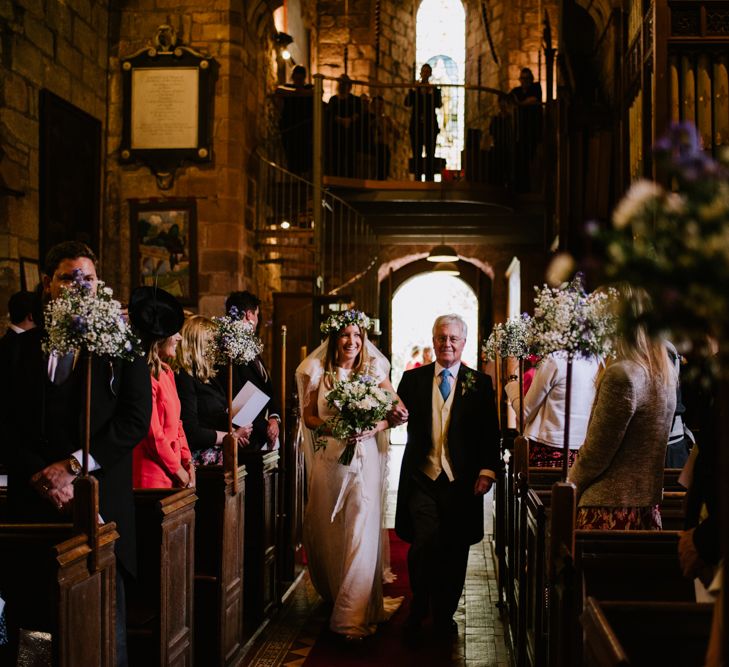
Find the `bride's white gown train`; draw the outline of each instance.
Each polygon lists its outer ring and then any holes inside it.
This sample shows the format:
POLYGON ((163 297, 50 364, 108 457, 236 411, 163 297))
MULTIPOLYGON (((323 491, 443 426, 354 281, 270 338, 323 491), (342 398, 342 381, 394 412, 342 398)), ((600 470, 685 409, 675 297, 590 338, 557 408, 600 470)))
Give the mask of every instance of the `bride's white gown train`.
MULTIPOLYGON (((345 446, 342 441, 328 437, 326 447, 315 452, 309 478, 309 496, 304 519, 304 542, 311 579, 318 593, 333 606, 329 627, 335 632, 355 636, 366 636, 375 632, 377 623, 387 620, 398 608, 403 598, 383 598, 382 581, 383 576, 382 559, 383 545, 382 504, 387 458, 387 447, 372 437, 360 442, 350 466, 339 465, 338 460, 345 446)), ((318 414, 324 421, 335 414, 327 405, 326 398, 327 389, 321 381, 318 393, 318 414)), ((338 378, 345 378, 350 371, 339 368, 338 378)))

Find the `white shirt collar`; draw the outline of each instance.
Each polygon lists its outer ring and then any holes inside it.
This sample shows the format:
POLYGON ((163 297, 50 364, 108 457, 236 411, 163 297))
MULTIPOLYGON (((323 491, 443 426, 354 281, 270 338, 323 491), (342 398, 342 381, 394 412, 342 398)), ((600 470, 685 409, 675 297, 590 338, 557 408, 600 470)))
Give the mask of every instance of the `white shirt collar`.
MULTIPOLYGON (((448 369, 449 372, 454 379, 457 378, 460 367, 462 362, 459 361, 450 366, 448 369)), ((440 377, 440 374, 445 368, 436 361, 435 364, 435 376, 436 378, 440 377)))
POLYGON ((13 324, 14 323, 9 323, 9 328, 15 332, 15 333, 20 334, 25 333, 26 330, 13 324))

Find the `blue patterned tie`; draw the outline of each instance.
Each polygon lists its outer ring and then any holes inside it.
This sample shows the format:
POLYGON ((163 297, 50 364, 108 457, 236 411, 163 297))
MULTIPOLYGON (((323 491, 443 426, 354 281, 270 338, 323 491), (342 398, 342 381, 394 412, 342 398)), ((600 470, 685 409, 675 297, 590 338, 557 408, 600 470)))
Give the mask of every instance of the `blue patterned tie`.
POLYGON ((439 388, 444 401, 446 401, 450 393, 450 382, 451 374, 448 369, 444 369, 440 374, 441 378, 441 382, 439 388))

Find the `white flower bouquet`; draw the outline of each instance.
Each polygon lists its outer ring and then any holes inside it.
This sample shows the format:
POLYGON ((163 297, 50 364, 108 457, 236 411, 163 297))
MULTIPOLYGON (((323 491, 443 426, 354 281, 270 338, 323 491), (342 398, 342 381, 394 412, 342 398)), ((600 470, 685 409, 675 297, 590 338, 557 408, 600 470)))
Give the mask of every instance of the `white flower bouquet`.
POLYGON ((587 357, 591 356, 606 357, 611 354, 617 323, 613 301, 617 295, 612 288, 604 292, 594 292, 589 295, 585 292, 581 274, 577 275, 571 282, 557 288, 551 288, 545 285, 540 289, 536 287, 535 308, 531 324, 532 342, 535 353, 543 357, 554 352, 564 352, 570 357, 587 357))
POLYGON ((113 298, 113 291, 102 282, 97 283, 97 289, 94 293, 91 283, 84 281, 80 270, 75 270, 73 282, 63 289, 59 297, 49 302, 45 308, 45 318, 46 336, 43 343, 44 352, 63 356, 75 350, 83 350, 91 354, 115 358, 132 359, 139 354, 139 342, 125 319, 120 302, 113 298))
POLYGON ((494 360, 498 358, 513 357, 520 359, 525 358, 531 354, 532 339, 531 319, 527 312, 518 317, 509 319, 505 324, 498 323, 494 326, 491 334, 482 346, 482 355, 485 360, 494 360))
POLYGON ((254 328, 250 322, 238 318, 236 309, 232 309, 230 315, 213 318, 216 328, 207 352, 215 365, 244 364, 252 362, 261 352, 263 348, 263 344, 260 338, 255 335, 254 328))
MULTIPOLYGON (((353 374, 350 378, 334 381, 333 387, 326 395, 327 404, 338 411, 336 415, 325 422, 333 437, 346 441, 345 448, 338 461, 343 465, 349 465, 353 458, 356 446, 354 439, 359 435, 374 428, 388 413, 397 401, 392 393, 380 388, 375 378, 366 374, 353 374)), ((321 430, 318 431, 315 445, 317 449, 327 445, 322 436, 321 430)))

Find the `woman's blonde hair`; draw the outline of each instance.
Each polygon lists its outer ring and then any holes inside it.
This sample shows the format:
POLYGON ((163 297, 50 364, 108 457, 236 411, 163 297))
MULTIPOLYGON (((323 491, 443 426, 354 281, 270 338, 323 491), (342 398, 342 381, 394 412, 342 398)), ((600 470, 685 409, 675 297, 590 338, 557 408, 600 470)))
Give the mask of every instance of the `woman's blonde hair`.
POLYGON ((169 338, 164 338, 162 339, 157 339, 150 343, 147 355, 147 364, 153 377, 158 380, 162 370, 169 368, 168 364, 163 361, 160 355, 160 350, 169 338))
POLYGON ((184 371, 202 382, 206 383, 215 376, 216 370, 207 353, 208 346, 216 326, 209 318, 199 315, 193 315, 185 320, 180 332, 182 339, 178 345, 176 354, 175 369, 184 371))
POLYGON ((618 335, 614 345, 615 359, 632 361, 645 369, 649 376, 658 380, 666 386, 675 385, 677 380, 674 364, 670 361, 665 343, 658 338, 650 334, 644 324, 638 319, 651 308, 651 298, 645 290, 626 283, 615 285, 619 295, 620 306, 626 319, 632 322, 637 322, 630 332, 618 335))
MULTIPOLYGON (((325 375, 324 380, 325 386, 329 388, 334 384, 332 378, 336 373, 338 345, 338 341, 347 327, 346 326, 335 333, 330 333, 328 339, 327 350, 324 368, 325 375)), ((370 360, 366 345, 367 339, 367 330, 355 324, 361 334, 362 346, 360 351, 355 361, 353 369, 354 373, 364 373, 368 368, 370 360)))

